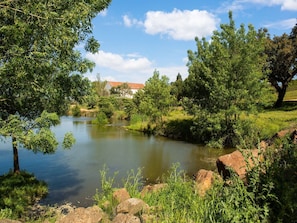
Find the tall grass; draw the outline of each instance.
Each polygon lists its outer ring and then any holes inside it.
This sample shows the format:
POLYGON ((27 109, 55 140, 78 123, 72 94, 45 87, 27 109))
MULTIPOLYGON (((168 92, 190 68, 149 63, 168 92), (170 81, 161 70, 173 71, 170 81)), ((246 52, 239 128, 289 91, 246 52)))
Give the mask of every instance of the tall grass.
MULTIPOLYGON (((208 191, 204 197, 198 195, 195 189, 195 182, 191 179, 180 169, 178 164, 174 164, 169 172, 162 177, 163 181, 167 185, 157 192, 141 194, 139 188, 143 183, 139 170, 131 175, 127 178, 129 182, 127 188, 130 194, 133 194, 133 197, 139 197, 145 201, 150 207, 148 214, 154 218, 149 222, 174 223, 172 222, 186 223, 191 222, 195 223, 206 222, 267 222, 269 212, 266 203, 257 203, 256 193, 248 187, 237 177, 230 178, 227 184, 222 181, 217 181, 212 188, 208 191)), ((102 194, 96 192, 95 199, 99 205, 102 201, 98 198, 109 197, 111 196, 110 186, 108 190, 103 190, 102 194)), ((111 199, 110 204, 109 214, 113 217, 115 213, 116 204, 111 199)), ((101 179, 106 183, 106 176, 101 179)), ((111 182, 108 185, 112 184, 113 179, 110 178, 111 182)))

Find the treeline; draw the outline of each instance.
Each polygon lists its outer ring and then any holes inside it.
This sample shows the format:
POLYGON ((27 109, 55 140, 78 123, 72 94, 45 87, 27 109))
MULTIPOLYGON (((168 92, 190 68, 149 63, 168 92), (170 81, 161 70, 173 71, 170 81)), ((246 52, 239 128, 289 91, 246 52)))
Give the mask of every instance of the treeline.
MULTIPOLYGON (((102 87, 105 83, 98 81, 93 83, 93 94, 86 97, 86 101, 89 107, 93 107, 96 103, 109 119, 112 116, 110 107, 126 111, 126 118, 133 120, 132 125, 137 120, 142 123, 138 128, 153 133, 162 134, 207 144, 217 147, 233 147, 247 141, 252 145, 261 137, 257 132, 259 131, 252 121, 246 117, 266 108, 277 107, 281 106, 288 87, 297 72, 296 64, 297 52, 296 48, 297 38, 297 24, 292 30, 290 35, 285 34, 271 38, 266 29, 255 30, 251 24, 246 28, 243 24, 237 28, 230 12, 228 24, 222 24, 219 30, 215 31, 210 40, 204 38, 200 39, 196 38, 196 51, 188 50, 188 67, 189 75, 184 81, 179 73, 175 82, 170 83, 168 78, 157 71, 146 81, 144 89, 139 91, 134 95, 132 100, 122 99, 122 109, 115 103, 115 99, 103 99, 104 92, 102 87), (182 121, 168 121, 168 114, 173 110, 183 110, 188 117, 182 121), (178 129, 178 125, 183 127, 178 129)), ((126 85, 111 90, 112 95, 119 96, 128 93, 130 88, 126 85)), ((104 114, 100 113, 100 121, 104 114)))

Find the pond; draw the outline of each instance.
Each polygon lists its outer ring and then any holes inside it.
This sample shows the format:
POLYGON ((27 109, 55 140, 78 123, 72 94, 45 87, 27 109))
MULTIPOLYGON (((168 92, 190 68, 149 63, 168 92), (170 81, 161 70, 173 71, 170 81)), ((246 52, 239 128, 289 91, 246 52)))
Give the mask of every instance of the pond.
MULTIPOLYGON (((99 171, 105 166, 109 169, 109 176, 114 176, 114 172, 119 172, 116 176, 116 186, 121 186, 122 181, 132 169, 136 173, 138 168, 141 168, 143 177, 148 182, 153 182, 159 178, 171 168, 174 163, 179 163, 181 169, 190 175, 195 174, 200 168, 215 170, 215 162, 218 156, 231 152, 230 150, 219 150, 206 148, 198 145, 184 142, 171 140, 163 137, 147 136, 142 133, 125 130, 122 126, 123 122, 104 127, 100 127, 91 124, 90 118, 82 117, 78 118, 68 117, 61 117, 61 124, 53 128, 53 129, 60 142, 66 132, 72 132, 76 139, 76 144, 69 150, 65 150, 58 148, 55 154, 45 155, 39 153, 35 154, 25 149, 19 149, 20 168, 33 173, 38 179, 46 181, 49 187, 49 194, 43 203, 50 204, 70 202, 77 206, 87 206, 93 204, 92 196, 96 193, 96 189, 100 190, 100 175, 99 171)), ((13 168, 11 142, 0 142, 0 174, 4 174, 13 168)))

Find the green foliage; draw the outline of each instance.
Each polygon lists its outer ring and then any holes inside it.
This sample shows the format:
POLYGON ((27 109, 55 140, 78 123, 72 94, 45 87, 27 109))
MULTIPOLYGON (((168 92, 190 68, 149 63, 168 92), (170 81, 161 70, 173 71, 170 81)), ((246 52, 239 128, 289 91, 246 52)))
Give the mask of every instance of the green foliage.
POLYGON ((194 193, 194 182, 187 178, 184 172, 179 170, 179 164, 174 164, 171 169, 165 177, 164 175, 164 182, 168 185, 158 192, 146 194, 147 195, 143 198, 150 206, 155 207, 152 211, 151 215, 152 214, 156 216, 157 222, 179 222, 183 223, 190 222, 201 222, 201 214, 203 210, 201 208, 202 202, 202 198, 198 195, 194 193))
POLYGON ((37 201, 48 193, 48 189, 46 183, 42 181, 38 181, 33 175, 26 172, 20 172, 18 175, 11 172, 0 177, 0 218, 17 218, 21 217, 25 215, 27 210, 28 210, 28 206, 33 205, 37 201))
MULTIPOLYGON (((17 115, 10 115, 7 119, 3 120, 0 119, 0 136, 5 141, 8 137, 12 138, 12 142, 14 153, 14 172, 19 172, 20 170, 19 162, 17 153, 18 153, 17 147, 20 146, 33 151, 34 153, 41 152, 45 154, 53 153, 57 150, 58 142, 54 134, 51 130, 51 126, 57 125, 60 121, 58 116, 54 113, 47 113, 45 110, 40 116, 33 120, 25 119, 17 115)), ((75 141, 71 133, 67 133, 64 138, 63 145, 64 148, 70 148, 75 141)))
POLYGON ((8 117, 9 114, 18 114, 23 117, 30 118, 34 118, 40 115, 43 110, 60 113, 64 112, 70 100, 79 100, 79 97, 88 93, 89 81, 81 75, 93 67, 93 63, 83 58, 80 52, 74 49, 80 42, 85 42, 87 46, 85 49, 94 52, 98 51, 99 45, 91 35, 92 31, 92 27, 91 20, 102 10, 107 7, 110 2, 109 0, 97 0, 88 2, 77 0, 65 3, 64 1, 54 0, 49 6, 47 2, 33 1, 26 2, 14 1, 2 2, 0 6, 0 26, 1 44, 0 55, 1 67, 0 71, 1 99, 0 109, 2 118, 8 117))
POLYGON ((112 97, 100 97, 99 100, 98 104, 99 110, 105 114, 108 119, 110 119, 112 116, 115 110, 114 106, 113 104, 115 103, 115 99, 112 97))
POLYGON ((204 128, 199 126, 196 130, 197 136, 202 138, 202 140, 213 140, 222 141, 218 144, 234 145, 233 141, 236 142, 233 138, 236 126, 242 125, 239 120, 242 113, 250 113, 255 111, 260 102, 268 92, 269 86, 263 73, 263 67, 265 63, 264 48, 265 33, 261 30, 256 32, 253 26, 249 25, 247 31, 243 24, 237 29, 234 22, 231 11, 229 14, 229 24, 221 24, 221 30, 214 32, 210 42, 204 38, 200 40, 196 37, 197 52, 188 51, 189 63, 189 75, 185 82, 185 93, 188 98, 183 105, 190 113, 196 116, 195 121, 199 124, 203 124, 204 128), (199 128, 204 132, 200 137, 199 128))
MULTIPOLYGON (((46 154, 55 152, 58 145, 58 143, 54 134, 50 128, 55 125, 59 124, 60 121, 58 116, 56 114, 52 113, 43 112, 40 117, 38 117, 34 120, 25 120, 20 117, 15 115, 11 115, 5 120, 0 120, 0 135, 7 137, 12 137, 15 141, 13 142, 17 145, 21 145, 26 148, 35 152, 41 152, 46 154)), ((71 133, 67 133, 65 136, 64 141, 67 148, 71 147, 74 142, 73 137, 71 133)))
POLYGON ((297 196, 297 187, 296 189, 297 178, 296 174, 297 168, 297 147, 290 138, 286 138, 279 143, 275 145, 275 148, 271 148, 264 153, 265 159, 266 159, 264 163, 260 163, 260 167, 257 167, 258 169, 250 171, 250 175, 254 175, 257 170, 260 180, 254 184, 255 192, 259 198, 259 202, 267 202, 270 210, 270 222, 297 222, 297 206, 296 202, 297 196), (262 196, 267 194, 267 190, 271 191, 272 195, 270 196, 262 196))
POLYGON ((96 116, 96 118, 92 120, 92 124, 94 124, 98 125, 103 126, 107 124, 108 124, 109 120, 108 122, 108 117, 106 115, 103 111, 99 111, 96 116))
POLYGON ((65 134, 64 137, 62 144, 63 148, 65 149, 69 149, 71 148, 74 143, 75 145, 76 140, 73 135, 73 134, 69 132, 65 134))
POLYGON ((101 81, 100 74, 97 74, 97 80, 93 82, 92 83, 92 89, 94 89, 96 93, 99 97, 104 96, 108 96, 109 94, 109 92, 105 89, 107 82, 108 81, 101 81))
POLYGON ((79 105, 75 105, 75 106, 71 108, 71 112, 74 117, 80 117, 81 116, 81 112, 80 107, 79 105))
POLYGON ((193 125, 193 120, 191 119, 174 119, 176 120, 172 120, 166 121, 166 123, 164 129, 164 135, 168 137, 180 140, 184 140, 190 142, 197 142, 197 140, 195 136, 193 134, 191 130, 191 129, 193 125))
POLYGON ((267 206, 263 207, 259 204, 258 204, 254 193, 248 190, 248 189, 244 184, 244 182, 234 175, 225 185, 223 182, 217 182, 207 194, 204 201, 203 206, 204 211, 203 214, 203 222, 263 222, 267 222, 268 213, 267 206))
MULTIPOLYGON (((133 197, 141 197, 150 207, 149 214, 153 215, 156 222, 238 222, 295 222, 297 208, 296 203, 297 195, 296 186, 297 154, 296 145, 292 143, 291 138, 280 142, 273 147, 267 149, 264 153, 259 150, 259 157, 253 159, 257 165, 252 167, 248 165, 249 168, 246 182, 242 181, 235 173, 231 172, 231 177, 226 181, 216 180, 211 189, 206 192, 205 196, 201 197, 195 192, 195 183, 192 179, 188 178, 184 172, 180 170, 178 164, 174 164, 169 172, 162 177, 162 181, 166 186, 158 191, 152 193, 140 194, 140 190, 144 183, 141 174, 141 168, 136 172, 132 171, 129 173, 127 179, 123 181, 124 185, 133 197), (266 157, 263 163, 262 157, 266 157)), ((108 177, 106 166, 101 172, 101 181, 102 193, 96 192, 95 199, 97 204, 104 208, 108 207, 109 214, 112 218, 117 204, 112 198, 115 184, 115 175, 112 177, 108 177)), ((250 157, 247 152, 246 159, 250 157)))
POLYGON ((100 179, 101 185, 101 189, 100 193, 99 190, 96 190, 96 194, 94 196, 94 200, 99 207, 101 208, 110 215, 114 214, 113 213, 113 209, 116 204, 117 203, 113 200, 112 195, 114 190, 115 184, 115 179, 118 173, 119 172, 115 172, 113 176, 109 177, 108 175, 109 173, 109 169, 104 165, 102 170, 100 170, 100 179))
POLYGON ((99 98, 97 94, 93 91, 89 94, 90 95, 85 96, 84 101, 87 105, 88 109, 91 109, 95 108, 96 104, 97 105, 99 98))
POLYGON ((146 115, 154 122, 162 123, 162 116, 168 114, 169 111, 174 101, 173 97, 170 93, 171 88, 168 81, 169 81, 168 77, 164 76, 160 76, 158 71, 155 71, 152 77, 147 80, 143 91, 139 91, 134 95, 133 100, 137 108, 139 113, 146 115))
POLYGON ((183 82, 182 77, 179 72, 176 79, 176 81, 171 83, 171 94, 175 96, 175 97, 178 102, 182 99, 184 91, 183 86, 183 82))
POLYGON ((277 91, 278 97, 275 103, 275 107, 281 107, 284 98, 289 84, 293 79, 297 73, 297 64, 296 60, 297 56, 297 52, 296 48, 297 44, 297 25, 294 26, 290 35, 284 34, 280 36, 275 36, 271 39, 269 35, 268 35, 265 48, 265 52, 268 57, 267 60, 267 64, 266 68, 268 72, 268 77, 269 81, 276 91, 277 91))
POLYGON ((93 53, 98 51, 99 44, 92 36, 92 19, 109 5, 110 0, 100 0, 84 1, 78 0, 68 1, 54 0, 49 3, 48 1, 2 1, 0 5, 0 31, 1 41, 0 54, 0 129, 0 135, 12 137, 14 153, 14 170, 19 172, 18 152, 17 147, 19 143, 30 149, 47 153, 53 152, 57 145, 55 138, 48 126, 38 127, 36 118, 44 115, 44 111, 54 112, 60 114, 64 114, 68 108, 69 103, 74 100, 81 103, 82 96, 88 95, 90 88, 90 81, 82 75, 94 67, 94 63, 82 57, 81 53, 74 48, 81 43, 86 42, 85 49, 93 53))
POLYGON ((138 168, 137 171, 131 170, 127 173, 127 177, 124 179, 123 180, 123 184, 124 188, 126 188, 129 193, 130 196, 133 197, 139 197, 139 192, 140 190, 143 186, 145 182, 143 177, 142 174, 142 169, 140 168, 138 168))

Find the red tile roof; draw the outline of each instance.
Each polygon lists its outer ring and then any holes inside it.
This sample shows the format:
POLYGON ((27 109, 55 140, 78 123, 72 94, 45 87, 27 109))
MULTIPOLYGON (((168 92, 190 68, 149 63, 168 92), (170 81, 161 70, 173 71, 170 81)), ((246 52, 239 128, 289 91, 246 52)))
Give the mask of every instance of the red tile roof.
POLYGON ((125 83, 127 83, 130 88, 133 89, 142 89, 144 88, 144 84, 138 83, 121 82, 108 81, 108 83, 109 83, 111 87, 116 87, 125 83))

